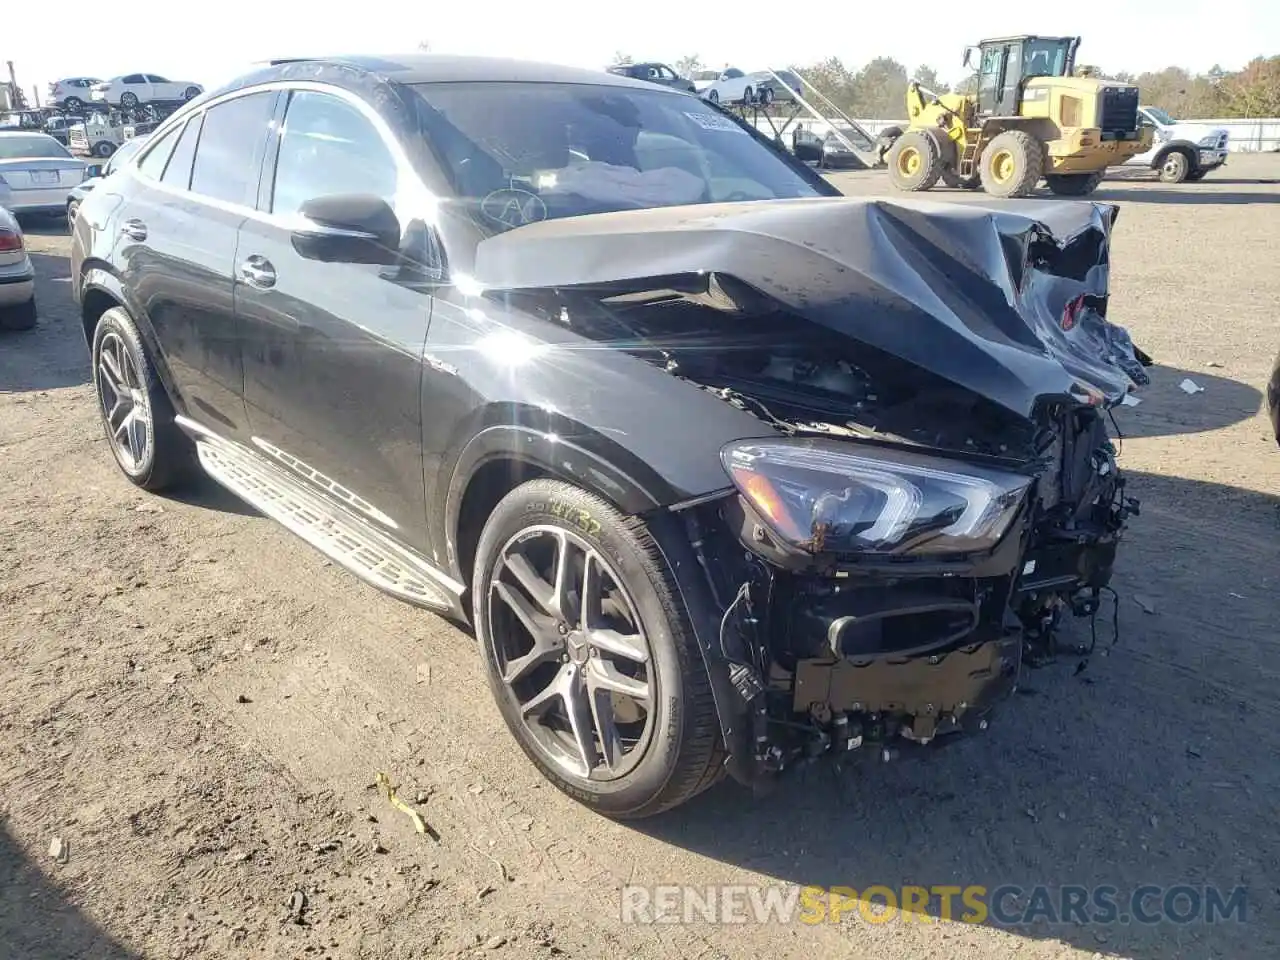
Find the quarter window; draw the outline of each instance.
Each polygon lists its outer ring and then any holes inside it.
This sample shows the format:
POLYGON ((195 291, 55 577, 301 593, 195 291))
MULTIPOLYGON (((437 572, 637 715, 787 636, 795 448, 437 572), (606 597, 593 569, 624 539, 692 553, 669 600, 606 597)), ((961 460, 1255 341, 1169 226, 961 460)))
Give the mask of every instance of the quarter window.
POLYGON ((242 96, 211 107, 206 111, 189 187, 193 192, 214 199, 249 207, 255 206, 262 158, 275 104, 275 92, 263 91, 242 96))
POLYGON ((183 127, 179 126, 170 129, 151 147, 143 158, 139 161, 138 170, 151 179, 160 179, 168 160, 173 153, 183 127))
POLYGON ((200 132, 203 116, 198 116, 188 121, 173 151, 172 157, 164 170, 162 183, 187 191, 190 186, 192 167, 200 132))
POLYGON ((287 216, 297 212, 306 201, 322 196, 356 193, 374 194, 391 202, 395 197, 397 185, 397 167, 392 153, 370 120, 352 105, 332 95, 310 91, 297 91, 292 94, 285 118, 276 167, 271 212, 287 216))

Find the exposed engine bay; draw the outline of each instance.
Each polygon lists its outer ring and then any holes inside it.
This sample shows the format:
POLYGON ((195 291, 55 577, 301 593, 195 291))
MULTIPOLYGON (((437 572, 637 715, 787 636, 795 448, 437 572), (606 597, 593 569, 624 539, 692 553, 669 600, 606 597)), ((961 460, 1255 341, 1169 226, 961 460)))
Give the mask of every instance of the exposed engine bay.
MULTIPOLYGON (((688 222, 666 224, 660 211, 632 218, 622 236, 631 254, 654 233, 651 269, 625 278, 593 273, 593 248, 624 242, 614 230, 589 238, 575 283, 521 285, 515 250, 496 246, 491 270, 510 275, 505 294, 590 340, 607 342, 758 417, 762 438, 733 444, 721 454, 731 485, 718 495, 672 506, 691 534, 721 621, 708 661, 736 777, 750 782, 807 757, 872 745, 929 744, 952 732, 984 728, 990 707, 1013 691, 1024 668, 1055 660, 1064 616, 1086 618, 1093 640, 1075 652, 1091 653, 1122 530, 1139 505, 1126 494, 1108 425, 1109 409, 1146 378, 1147 357, 1106 317, 1109 232, 1116 210, 1103 204, 1036 204, 1036 217, 964 206, 924 216, 907 205, 858 202, 855 222, 826 204, 688 222)), ((555 256, 556 226, 537 239, 555 256)))

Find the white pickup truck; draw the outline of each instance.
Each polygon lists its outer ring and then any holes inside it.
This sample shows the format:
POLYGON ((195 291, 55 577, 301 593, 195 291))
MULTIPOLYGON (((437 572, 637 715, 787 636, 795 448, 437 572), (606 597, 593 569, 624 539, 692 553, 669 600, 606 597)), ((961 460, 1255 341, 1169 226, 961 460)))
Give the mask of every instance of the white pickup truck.
POLYGON ((1225 164, 1228 154, 1229 133, 1225 128, 1197 122, 1176 120, 1158 107, 1144 105, 1139 107, 1139 126, 1153 128, 1152 149, 1128 160, 1126 165, 1140 165, 1158 171, 1161 180, 1168 183, 1178 183, 1188 180, 1197 181, 1213 170, 1225 164))

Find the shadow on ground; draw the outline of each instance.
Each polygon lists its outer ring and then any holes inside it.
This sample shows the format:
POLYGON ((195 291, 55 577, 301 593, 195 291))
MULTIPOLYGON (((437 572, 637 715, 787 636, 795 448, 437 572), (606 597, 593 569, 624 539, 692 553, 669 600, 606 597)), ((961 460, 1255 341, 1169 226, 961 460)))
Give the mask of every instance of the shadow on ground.
MULTIPOLYGON (((793 772, 774 792, 754 799, 736 784, 725 781, 678 810, 634 826, 653 837, 788 884, 845 889, 855 904, 844 914, 848 922, 863 923, 857 903, 884 903, 883 888, 954 886, 954 918, 966 912, 959 889, 982 885, 990 914, 980 922, 1019 935, 1142 960, 1214 956, 1267 959, 1280 956, 1280 831, 1273 813, 1280 772, 1269 760, 1277 747, 1273 623, 1280 498, 1263 493, 1131 472, 1131 492, 1143 498, 1144 511, 1123 542, 1114 585, 1119 593, 1120 640, 1112 645, 1110 610, 1104 608, 1098 650, 1077 676, 1078 655, 1026 673, 1018 694, 997 709, 987 733, 926 755, 883 763, 877 751, 861 750, 841 768, 823 761, 793 772), (1063 915, 1080 890, 1089 898, 1087 912, 1063 915), (1193 547, 1213 535, 1212 568, 1193 547), (1225 909, 1210 924, 1207 905, 1212 897, 1225 909), (1116 904, 1110 923, 1102 903, 1116 904)), ((1075 621, 1065 638, 1088 641, 1088 621, 1075 621)), ((941 896, 934 894, 926 911, 943 917, 941 896)))
MULTIPOLYGON (((1088 198, 1094 200, 1136 203, 1219 205, 1266 204, 1280 203, 1280 195, 1274 193, 1254 192, 1235 192, 1205 189, 1211 182, 1207 180, 1200 183, 1184 184, 1164 189, 1131 189, 1120 191, 1111 191, 1104 184, 1088 198)), ((1248 181, 1260 183, 1264 181, 1248 181)))
POLYGON ((64 257, 32 252, 30 256, 36 276, 37 325, 30 331, 0 331, 0 392, 31 392, 79 386, 90 382, 89 355, 71 295, 68 260, 64 257))
POLYGON ((67 219, 61 214, 56 215, 23 215, 19 217, 19 223, 24 233, 39 236, 66 236, 70 233, 67 219))
POLYGON ((1221 375, 1200 370, 1186 370, 1157 364, 1145 368, 1152 382, 1135 389, 1133 396, 1140 401, 1137 406, 1120 406, 1115 409, 1115 418, 1124 437, 1155 437, 1202 433, 1227 427, 1255 417, 1263 404, 1262 389, 1221 375), (1188 395, 1179 385, 1187 379, 1204 391, 1188 395))
MULTIPOLYGON (((87 916, 68 902, 66 896, 35 863, 29 860, 10 834, 4 821, 0 819, 0 956, 14 960, 76 960, 83 958, 97 960, 140 960, 140 955, 125 948, 106 934, 87 916)), ((61 869, 50 859, 52 870, 61 869)))

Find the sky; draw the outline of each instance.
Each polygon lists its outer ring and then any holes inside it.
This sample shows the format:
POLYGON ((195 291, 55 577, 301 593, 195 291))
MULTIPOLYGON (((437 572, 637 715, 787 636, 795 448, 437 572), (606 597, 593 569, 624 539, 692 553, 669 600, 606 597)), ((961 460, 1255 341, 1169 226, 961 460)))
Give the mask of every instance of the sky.
POLYGON ((931 65, 945 82, 964 78, 963 48, 983 38, 1021 33, 1082 36, 1077 62, 1139 72, 1177 64, 1201 72, 1216 64, 1235 70, 1256 56, 1280 54, 1280 0, 1077 0, 1043 6, 972 4, 958 17, 959 4, 920 0, 901 6, 855 3, 780 5, 760 0, 761 18, 743 15, 753 3, 694 3, 687 0, 550 0, 543 5, 527 0, 469 0, 454 7, 445 0, 365 0, 347 5, 334 0, 227 0, 193 5, 164 0, 131 0, 123 7, 102 4, 101 0, 64 0, 56 8, 67 26, 52 29, 44 3, 6 3, 0 33, 0 61, 11 60, 28 98, 35 83, 43 98, 48 82, 64 76, 151 72, 213 86, 238 74, 251 62, 284 56, 355 53, 384 54, 411 51, 425 40, 434 52, 499 55, 600 69, 620 51, 638 60, 672 61, 695 54, 711 69, 731 64, 747 71, 803 64, 834 56, 855 67, 878 55, 892 56, 910 68, 931 65))

